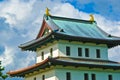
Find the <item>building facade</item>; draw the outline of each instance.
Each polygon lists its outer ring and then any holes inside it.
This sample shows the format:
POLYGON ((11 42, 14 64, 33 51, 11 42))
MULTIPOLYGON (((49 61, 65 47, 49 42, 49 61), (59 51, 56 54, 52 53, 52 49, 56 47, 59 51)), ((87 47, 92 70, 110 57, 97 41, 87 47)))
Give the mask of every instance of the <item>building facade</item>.
POLYGON ((22 50, 27 51, 27 50, 31 51, 35 51, 37 55, 36 62, 36 64, 27 67, 22 69, 8 72, 9 75, 13 77, 17 76, 18 77, 23 77, 27 80, 119 80, 120 78, 120 64, 119 62, 111 61, 108 59, 108 49, 112 48, 119 45, 120 43, 120 38, 118 37, 113 36, 105 32, 98 27, 96 21, 95 23, 94 18, 91 14, 92 18, 93 19, 87 20, 83 20, 70 18, 62 17, 52 16, 47 12, 44 16, 40 31, 39 32, 36 38, 36 39, 33 40, 24 44, 22 44, 19 46, 22 50))

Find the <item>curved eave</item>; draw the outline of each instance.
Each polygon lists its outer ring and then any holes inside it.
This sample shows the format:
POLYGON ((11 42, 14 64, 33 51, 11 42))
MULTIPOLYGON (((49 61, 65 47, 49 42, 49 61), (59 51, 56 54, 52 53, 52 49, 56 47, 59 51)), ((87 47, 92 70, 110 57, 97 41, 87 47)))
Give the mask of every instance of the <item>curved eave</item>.
POLYGON ((84 37, 74 36, 62 34, 61 33, 51 32, 50 34, 42 38, 37 39, 32 42, 29 44, 25 44, 18 46, 23 50, 27 50, 36 51, 37 48, 43 45, 47 44, 47 42, 51 42, 55 40, 62 40, 75 41, 79 41, 84 43, 91 42, 89 43, 103 44, 107 44, 108 48, 112 48, 112 47, 120 45, 120 40, 116 40, 104 39, 90 38, 84 37))
POLYGON ((86 67, 93 68, 97 68, 110 69, 120 69, 120 64, 119 66, 113 65, 100 64, 98 65, 99 64, 95 64, 81 63, 73 62, 61 60, 56 60, 58 59, 51 58, 51 62, 53 62, 50 64, 55 65, 59 65, 68 66, 81 67, 86 67))
POLYGON ((71 41, 79 41, 85 43, 90 42, 90 43, 103 44, 107 44, 108 48, 114 47, 115 46, 120 45, 120 40, 116 40, 104 39, 92 38, 84 37, 74 36, 68 35, 57 33, 55 33, 56 40, 57 39, 63 39, 71 41))
POLYGON ((69 66, 80 67, 84 67, 95 68, 99 68, 108 69, 112 69, 116 70, 120 69, 120 64, 119 66, 113 65, 104 65, 100 64, 102 65, 95 64, 81 63, 69 62, 70 61, 66 62, 68 61, 55 60, 53 59, 51 60, 53 65, 58 65, 69 66))
MULTIPOLYGON (((58 58, 60 57, 53 58, 49 57, 51 58, 48 58, 42 62, 41 62, 29 67, 21 69, 22 70, 11 71, 6 74, 8 74, 12 77, 16 77, 15 76, 19 77, 23 77, 27 74, 32 73, 35 71, 37 71, 41 69, 50 68, 50 66, 54 66, 58 65, 67 66, 82 67, 95 68, 109 69, 120 70, 120 65, 116 62, 109 61, 105 61, 101 60, 97 62, 102 62, 100 63, 105 62, 109 63, 108 62, 110 63, 117 64, 119 65, 113 65, 99 64, 95 64, 83 63, 80 61, 81 62, 72 61, 68 60, 70 61, 64 60, 64 57, 61 61, 61 59, 58 58)), ((93 62, 95 61, 91 59, 92 60, 87 59, 90 61, 94 61, 93 62)), ((86 61, 86 59, 82 59, 85 61, 86 61)))
POLYGON ((26 74, 31 73, 40 69, 42 69, 48 66, 50 64, 46 63, 48 62, 48 59, 44 60, 43 62, 39 63, 36 64, 25 68, 14 71, 11 71, 6 74, 10 75, 12 77, 18 76, 19 77, 24 77, 25 75, 26 74))
POLYGON ((24 44, 22 44, 18 47, 21 48, 22 50, 25 51, 25 50, 36 51, 36 48, 38 48, 40 46, 44 44, 45 45, 45 43, 52 41, 53 38, 52 33, 48 34, 48 35, 34 40, 31 42, 30 43, 28 42, 24 44), (28 44, 29 43, 29 44, 28 44))

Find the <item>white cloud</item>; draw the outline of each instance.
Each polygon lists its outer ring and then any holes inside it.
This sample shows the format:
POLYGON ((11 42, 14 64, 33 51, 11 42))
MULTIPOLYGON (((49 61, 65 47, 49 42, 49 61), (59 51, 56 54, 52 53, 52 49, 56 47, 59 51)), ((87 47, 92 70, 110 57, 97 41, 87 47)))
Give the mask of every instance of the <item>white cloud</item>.
POLYGON ((120 18, 120 13, 119 15, 120 11, 119 6, 120 0, 114 0, 116 1, 112 0, 64 0, 64 2, 69 2, 75 6, 76 7, 80 9, 78 10, 83 10, 89 13, 94 13, 92 12, 99 14, 100 14, 107 18, 108 19, 114 20, 113 19, 118 21, 119 20, 120 20, 119 16, 120 18))
POLYGON ((79 11, 73 7, 73 6, 68 3, 63 3, 65 4, 60 4, 54 7, 53 6, 52 13, 54 15, 59 16, 72 17, 77 18, 75 17, 80 17, 79 11))
POLYGON ((120 32, 119 25, 120 27, 120 21, 113 21, 109 20, 102 16, 97 14, 95 14, 95 19, 97 22, 99 27, 101 28, 106 32, 115 36, 119 36, 120 32))
POLYGON ((14 49, 10 48, 12 47, 5 46, 5 51, 4 52, 0 57, 1 62, 2 60, 2 65, 4 66, 8 65, 13 62, 14 53, 14 49))
POLYGON ((118 47, 114 47, 114 50, 113 48, 109 49, 109 59, 115 61, 120 62, 120 46, 116 46, 118 47))
POLYGON ((2 8, 0 12, 0 16, 4 17, 8 20, 5 21, 7 22, 11 25, 13 25, 17 26, 17 24, 24 23, 25 19, 29 17, 31 13, 32 8, 32 4, 35 3, 33 1, 28 3, 24 3, 19 1, 20 0, 13 0, 8 3, 3 3, 5 4, 3 8, 2 8))

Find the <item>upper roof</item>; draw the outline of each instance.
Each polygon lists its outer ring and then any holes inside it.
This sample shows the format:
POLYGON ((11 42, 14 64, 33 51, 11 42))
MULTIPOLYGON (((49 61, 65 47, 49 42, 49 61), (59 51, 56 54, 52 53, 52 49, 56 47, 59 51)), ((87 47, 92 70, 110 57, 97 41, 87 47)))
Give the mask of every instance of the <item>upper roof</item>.
MULTIPOLYGON (((79 41, 87 42, 91 42, 101 44, 107 44, 109 48, 115 46, 119 45, 120 43, 120 37, 116 37, 109 34, 105 32, 96 25, 98 24, 94 21, 84 20, 69 18, 62 17, 50 16, 44 15, 42 26, 36 39, 30 42, 20 45, 20 47, 24 50, 32 50, 30 49, 34 50, 37 48, 35 47, 34 47, 35 49, 31 48, 27 48, 32 46, 30 45, 34 45, 37 41, 37 43, 44 41, 41 39, 47 38, 53 35, 57 37, 57 39, 64 39, 62 38, 69 40, 75 40, 75 38, 79 41), (44 34, 47 33, 47 35, 44 34), (46 31, 48 32, 45 32, 46 31)), ((40 46, 39 44, 38 46, 40 46)), ((55 40, 55 37, 54 38, 55 40)))
POLYGON ((88 20, 84 20, 76 19, 61 17, 51 16, 44 16, 44 18, 48 25, 51 27, 52 31, 56 32, 57 33, 68 35, 75 36, 91 38, 104 39, 113 39, 117 40, 118 38, 120 41, 120 38, 114 37, 109 34, 108 34, 102 30, 98 27, 96 22, 94 22, 96 21, 92 22, 88 20), (62 30, 64 31, 59 31, 62 30))
POLYGON ((50 57, 48 58, 42 62, 34 64, 34 65, 24 68, 19 70, 13 71, 8 72, 9 75, 13 77, 17 76, 24 77, 25 75, 26 74, 31 73, 35 71, 37 71, 41 69, 50 68, 50 66, 60 65, 67 66, 81 67, 96 68, 109 69, 120 70, 120 64, 117 62, 106 60, 101 60, 91 59, 77 58, 62 57, 60 57, 52 58, 50 57))

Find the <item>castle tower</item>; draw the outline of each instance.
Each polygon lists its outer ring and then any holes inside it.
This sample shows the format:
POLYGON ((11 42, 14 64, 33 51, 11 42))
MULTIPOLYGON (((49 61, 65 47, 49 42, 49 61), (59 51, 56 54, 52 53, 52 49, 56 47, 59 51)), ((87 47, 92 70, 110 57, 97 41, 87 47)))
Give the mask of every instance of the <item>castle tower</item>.
POLYGON ((94 20, 93 16, 92 15, 92 20, 83 20, 70 18, 60 17, 48 15, 45 14, 43 18, 43 22, 42 23, 41 28, 36 38, 36 39, 33 40, 24 44, 22 44, 19 46, 22 50, 27 51, 35 51, 37 55, 37 59, 36 64, 33 65, 25 68, 13 71, 8 72, 9 75, 13 77, 17 76, 18 77, 23 77, 27 80, 119 80, 120 78, 120 64, 117 62, 112 61, 108 60, 108 49, 112 48, 119 45, 120 43, 120 38, 108 34, 99 28, 94 20))

